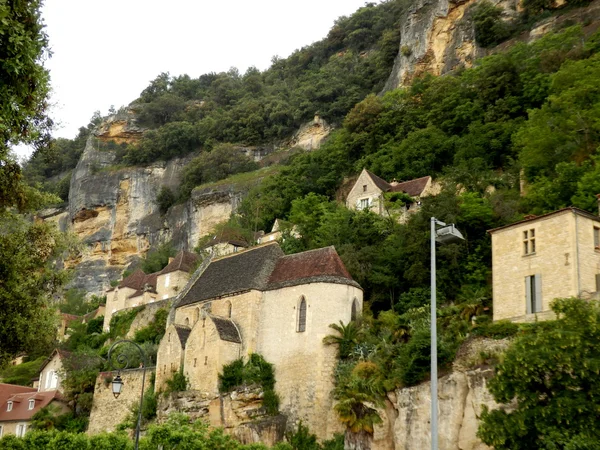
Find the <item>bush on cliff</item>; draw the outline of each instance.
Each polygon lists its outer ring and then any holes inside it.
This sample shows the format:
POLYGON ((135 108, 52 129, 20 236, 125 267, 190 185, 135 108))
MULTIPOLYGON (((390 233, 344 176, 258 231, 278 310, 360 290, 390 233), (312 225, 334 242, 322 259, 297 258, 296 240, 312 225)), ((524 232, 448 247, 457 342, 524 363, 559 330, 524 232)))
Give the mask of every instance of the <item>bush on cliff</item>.
POLYGON ((597 426, 600 391, 600 306, 598 302, 572 298, 554 300, 552 308, 559 318, 555 321, 534 323, 528 331, 520 333, 507 350, 502 361, 496 368, 495 375, 488 385, 490 391, 501 407, 495 410, 484 409, 478 434, 485 443, 499 450, 542 449, 585 449, 600 448, 600 432, 597 426))

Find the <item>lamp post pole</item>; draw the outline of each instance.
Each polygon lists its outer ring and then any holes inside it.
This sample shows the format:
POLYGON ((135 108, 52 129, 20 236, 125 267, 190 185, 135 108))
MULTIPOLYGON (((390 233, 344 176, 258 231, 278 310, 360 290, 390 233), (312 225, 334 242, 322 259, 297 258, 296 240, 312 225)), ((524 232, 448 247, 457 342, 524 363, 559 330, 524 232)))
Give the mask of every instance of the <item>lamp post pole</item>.
POLYGON ((431 313, 430 323, 431 329, 431 430, 431 450, 438 450, 438 382, 437 339, 437 313, 436 296, 437 292, 436 281, 436 241, 442 244, 447 243, 455 243, 465 239, 453 224, 448 225, 434 217, 431 217, 430 227, 431 263, 431 299, 430 303, 431 313), (437 226, 444 227, 438 229, 437 226))
POLYGON ((438 391, 437 384, 437 329, 436 306, 436 249, 435 245, 436 231, 436 226, 437 220, 431 216, 431 237, 430 241, 431 249, 431 302, 430 300, 431 316, 430 322, 431 330, 431 407, 431 450, 438 450, 438 414, 437 395, 438 391))
MULTIPOLYGON (((139 444, 139 438, 141 426, 142 410, 144 394, 146 369, 146 355, 140 346, 132 340, 119 340, 112 344, 108 352, 108 359, 110 367, 112 368, 112 362, 111 355, 114 348, 119 345, 124 344, 131 344, 135 346, 139 352, 141 357, 143 370, 142 375, 142 383, 137 421, 135 432, 135 442, 134 449, 138 450, 139 444)), ((113 381, 112 390, 113 388, 113 394, 116 398, 120 395, 123 383, 120 377, 120 371, 129 368, 129 361, 127 355, 121 353, 116 358, 118 363, 121 367, 117 371, 117 376, 113 381)))

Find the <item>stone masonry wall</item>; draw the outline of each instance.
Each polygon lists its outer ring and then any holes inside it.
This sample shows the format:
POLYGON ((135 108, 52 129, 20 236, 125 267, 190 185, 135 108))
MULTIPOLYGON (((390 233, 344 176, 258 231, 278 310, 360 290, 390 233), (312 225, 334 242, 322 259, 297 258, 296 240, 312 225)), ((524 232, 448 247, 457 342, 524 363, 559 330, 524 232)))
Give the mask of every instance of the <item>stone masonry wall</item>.
POLYGON ((493 292, 494 310, 494 320, 517 318, 526 315, 525 277, 537 274, 541 275, 542 311, 549 311, 551 300, 558 297, 568 297, 577 295, 577 273, 575 237, 575 217, 571 210, 511 227, 492 233, 493 292), (523 232, 535 229, 536 253, 524 255, 523 232))
POLYGON ((260 331, 257 351, 269 362, 274 364, 276 381, 275 388, 281 400, 280 410, 287 415, 293 427, 300 419, 321 439, 327 439, 343 429, 333 410, 333 399, 331 395, 334 381, 333 374, 337 362, 336 347, 323 344, 323 338, 333 332, 329 325, 341 321, 348 323, 351 317, 352 303, 356 298, 358 305, 358 311, 362 311, 362 290, 348 285, 325 283, 312 283, 304 285, 291 287, 265 292, 260 311, 260 321, 258 325, 260 331), (307 303, 306 318, 306 328, 304 332, 297 332, 298 303, 303 295, 307 303))
MULTIPOLYGON (((142 383, 143 369, 131 369, 121 371, 121 377, 124 383, 122 391, 119 397, 115 399, 112 393, 112 384, 106 380, 110 377, 115 376, 115 372, 103 372, 98 375, 95 386, 93 403, 88 430, 89 435, 97 434, 103 432, 110 432, 115 430, 117 425, 124 421, 131 413, 132 406, 139 404, 140 396, 142 388, 142 383)), ((144 393, 148 389, 154 368, 147 368, 144 387, 144 393)))

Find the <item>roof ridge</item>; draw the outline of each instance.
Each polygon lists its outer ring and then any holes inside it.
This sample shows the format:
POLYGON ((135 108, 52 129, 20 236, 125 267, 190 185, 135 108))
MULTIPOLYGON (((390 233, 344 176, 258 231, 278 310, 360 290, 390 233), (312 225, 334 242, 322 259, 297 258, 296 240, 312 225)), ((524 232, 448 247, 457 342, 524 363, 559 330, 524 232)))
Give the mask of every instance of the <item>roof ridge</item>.
POLYGON ((266 247, 270 245, 277 245, 279 244, 275 241, 268 241, 270 242, 263 243, 249 247, 241 251, 232 253, 226 255, 220 256, 214 258, 213 261, 221 261, 228 258, 232 258, 242 254, 246 254, 255 250, 266 247))
POLYGON ((507 228, 523 223, 531 222, 536 220, 548 217, 552 215, 570 211, 577 214, 587 217, 592 220, 600 221, 600 217, 590 212, 574 206, 570 206, 563 208, 533 217, 529 218, 525 218, 505 225, 487 230, 487 233, 492 233, 499 230, 507 228))

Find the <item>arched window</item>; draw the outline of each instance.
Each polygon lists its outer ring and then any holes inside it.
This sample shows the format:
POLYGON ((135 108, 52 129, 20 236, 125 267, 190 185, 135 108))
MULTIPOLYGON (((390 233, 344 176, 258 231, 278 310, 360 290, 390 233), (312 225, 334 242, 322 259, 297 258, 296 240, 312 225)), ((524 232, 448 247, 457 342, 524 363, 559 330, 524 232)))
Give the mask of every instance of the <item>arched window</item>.
POLYGON ((304 332, 306 329, 306 324, 307 306, 306 301, 304 297, 301 297, 301 299, 298 308, 297 333, 298 332, 304 332))
POLYGON ((353 321, 357 319, 358 317, 358 302, 356 298, 354 298, 352 303, 351 314, 351 321, 353 321))

